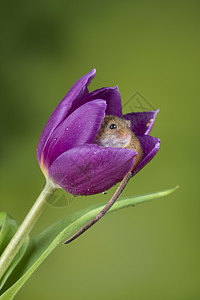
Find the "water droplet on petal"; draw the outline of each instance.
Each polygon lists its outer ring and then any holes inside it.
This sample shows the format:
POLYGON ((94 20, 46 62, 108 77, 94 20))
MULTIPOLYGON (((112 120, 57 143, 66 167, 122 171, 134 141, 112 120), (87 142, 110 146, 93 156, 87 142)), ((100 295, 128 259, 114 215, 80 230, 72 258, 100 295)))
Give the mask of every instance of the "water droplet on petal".
POLYGON ((96 154, 96 152, 92 152, 95 154, 96 154))
POLYGON ((67 127, 65 129, 67 132, 69 128, 67 127))
POLYGON ((101 193, 105 195, 107 194, 107 191, 105 191, 103 192, 101 193))

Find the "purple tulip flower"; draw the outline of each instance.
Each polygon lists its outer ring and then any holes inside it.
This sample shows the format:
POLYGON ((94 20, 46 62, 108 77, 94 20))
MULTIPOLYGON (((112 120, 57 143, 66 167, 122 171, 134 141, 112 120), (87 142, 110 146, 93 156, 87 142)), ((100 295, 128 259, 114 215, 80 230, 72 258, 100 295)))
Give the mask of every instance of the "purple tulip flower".
POLYGON ((95 69, 88 74, 79 79, 57 107, 50 118, 41 136, 37 150, 37 155, 40 166, 45 176, 70 193, 78 195, 90 195, 102 192, 108 190, 118 182, 132 169, 137 153, 131 149, 121 148, 103 148, 93 143, 100 128, 105 115, 115 115, 131 121, 131 129, 138 137, 142 146, 144 154, 142 160, 134 171, 133 175, 140 171, 158 152, 160 145, 160 140, 149 135, 154 123, 158 111, 130 113, 123 116, 122 112, 121 97, 117 86, 99 89, 90 93, 88 87, 96 73, 95 69))

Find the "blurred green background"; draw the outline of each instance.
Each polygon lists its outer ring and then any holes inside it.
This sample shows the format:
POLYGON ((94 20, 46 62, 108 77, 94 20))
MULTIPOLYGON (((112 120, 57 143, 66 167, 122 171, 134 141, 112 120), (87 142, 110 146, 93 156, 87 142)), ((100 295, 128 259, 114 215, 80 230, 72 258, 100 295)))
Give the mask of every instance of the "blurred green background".
MULTIPOLYGON (((128 184, 123 196, 152 192, 180 185, 180 189, 171 196, 132 208, 120 211, 105 218, 78 240, 68 246, 61 246, 40 266, 15 299, 49 299, 89 299, 186 300, 200 300, 200 251, 199 230, 200 226, 199 177, 199 119, 200 31, 200 1, 72 1, 8 1, 2 0, 0 4, 0 29, 1 33, 0 62, 1 124, 0 169, 1 211, 7 211, 20 223, 43 187, 44 179, 36 160, 36 149, 40 135, 50 115, 74 83, 93 68, 97 68, 97 75, 91 86, 90 90, 106 86, 118 85, 121 92, 123 104, 136 92, 140 92, 154 107, 161 108, 151 135, 161 138, 162 142, 160 151, 153 161, 128 184)), ((97 202, 108 200, 114 191, 115 187, 106 195, 78 198, 72 201, 69 206, 59 207, 48 205, 43 215, 32 233, 32 237, 53 222, 77 210, 97 202)), ((126 112, 130 112, 126 104, 126 112)))

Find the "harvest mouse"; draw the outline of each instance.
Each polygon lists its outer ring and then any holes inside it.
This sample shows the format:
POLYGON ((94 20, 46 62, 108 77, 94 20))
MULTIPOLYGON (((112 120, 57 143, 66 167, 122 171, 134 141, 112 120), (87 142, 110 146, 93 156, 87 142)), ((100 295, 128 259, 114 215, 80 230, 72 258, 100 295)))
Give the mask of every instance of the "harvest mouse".
POLYGON ((104 147, 123 148, 128 148, 134 150, 138 153, 135 158, 135 162, 133 167, 131 171, 133 171, 137 166, 139 164, 143 157, 143 150, 139 140, 134 133, 130 128, 131 124, 131 120, 126 120, 117 116, 111 115, 106 115, 101 125, 101 127, 93 143, 94 143, 104 148, 104 147))
POLYGON ((130 128, 131 124, 131 120, 126 120, 117 116, 111 115, 106 115, 101 125, 101 127, 93 143, 94 143, 104 148, 106 147, 121 148, 128 148, 134 150, 138 153, 135 157, 135 162, 132 168, 125 176, 121 182, 117 190, 105 207, 87 224, 83 227, 64 243, 67 244, 71 242, 81 235, 92 226, 102 218, 105 214, 112 206, 120 195, 130 179, 133 175, 132 173, 137 166, 141 161, 143 157, 143 150, 139 140, 134 133, 130 128))

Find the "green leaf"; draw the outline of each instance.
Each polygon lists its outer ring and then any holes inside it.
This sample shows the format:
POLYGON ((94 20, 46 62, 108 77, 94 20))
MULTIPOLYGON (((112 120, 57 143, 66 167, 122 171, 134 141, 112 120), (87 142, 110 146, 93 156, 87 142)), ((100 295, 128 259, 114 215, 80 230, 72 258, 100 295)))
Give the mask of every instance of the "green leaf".
MULTIPOLYGON (((0 300, 10 300, 14 298, 14 297, 23 285, 32 274, 46 258, 59 244, 63 242, 80 229, 98 214, 105 205, 106 203, 98 204, 75 213, 60 220, 45 230, 36 237, 30 242, 27 250, 23 258, 17 267, 11 275, 7 283, 6 284, 4 293, 0 296, 0 300)), ((165 196, 175 191, 178 187, 171 189, 147 195, 137 196, 119 200, 113 206, 108 213, 110 213, 123 208, 131 206, 154 199, 165 196)))
MULTIPOLYGON (((19 227, 19 224, 5 213, 6 212, 2 212, 1 214, 0 212, 0 230, 1 228, 0 235, 0 255, 1 255, 19 227)), ((0 280, 0 290, 1 290, 6 281, 14 269, 22 258, 27 248, 29 240, 28 236, 17 254, 3 276, 0 280)))

